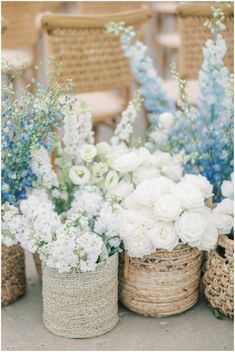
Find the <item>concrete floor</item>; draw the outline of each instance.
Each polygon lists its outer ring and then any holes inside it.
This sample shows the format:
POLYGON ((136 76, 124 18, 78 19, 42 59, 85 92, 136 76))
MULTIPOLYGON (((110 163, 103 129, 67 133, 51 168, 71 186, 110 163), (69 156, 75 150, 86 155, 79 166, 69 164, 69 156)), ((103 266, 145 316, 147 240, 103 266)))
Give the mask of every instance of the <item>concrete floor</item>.
POLYGON ((166 318, 149 318, 138 315, 127 310, 121 306, 119 311, 120 321, 116 328, 111 332, 97 338, 80 340, 78 339, 67 339, 55 336, 44 327, 42 320, 42 307, 41 290, 31 255, 27 254, 26 257, 27 275, 28 279, 27 286, 27 294, 16 302, 2 309, 2 351, 10 350, 15 351, 77 351, 86 350, 109 351, 126 350, 130 351, 137 350, 162 351, 196 351, 194 350, 206 351, 233 350, 233 323, 232 319, 216 320, 203 299, 191 310, 180 315, 166 318))

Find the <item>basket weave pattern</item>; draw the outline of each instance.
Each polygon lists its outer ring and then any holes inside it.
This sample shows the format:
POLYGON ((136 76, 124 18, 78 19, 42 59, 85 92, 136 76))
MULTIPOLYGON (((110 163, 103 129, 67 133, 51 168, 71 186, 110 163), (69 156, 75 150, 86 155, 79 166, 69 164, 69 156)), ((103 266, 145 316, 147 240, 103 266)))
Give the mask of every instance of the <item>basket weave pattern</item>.
POLYGON ((154 253, 140 258, 134 258, 128 257, 128 272, 126 276, 126 255, 121 254, 119 270, 119 300, 129 309, 143 315, 157 317, 166 316, 180 313, 192 307, 198 301, 198 292, 201 270, 202 252, 185 244, 180 244, 172 251, 158 250, 154 253))
POLYGON ((205 295, 210 304, 215 308, 216 308, 222 313, 227 316, 232 317, 234 316, 234 261, 233 257, 234 251, 234 241, 229 239, 226 235, 221 235, 218 241, 218 245, 225 249, 224 259, 216 250, 211 251, 208 255, 207 261, 205 267, 205 272, 203 280, 205 291, 205 295))
POLYGON ((57 270, 43 266, 43 317, 45 326, 52 332, 57 335, 72 338, 85 338, 98 336, 112 330, 116 325, 118 321, 118 307, 117 303, 118 297, 118 277, 117 273, 118 259, 118 255, 116 254, 107 259, 107 262, 103 262, 98 265, 95 272, 77 273, 78 272, 64 273, 60 274, 57 270))
POLYGON ((9 304, 15 301, 24 294, 26 286, 25 266, 25 262, 24 251, 19 245, 14 245, 9 247, 3 244, 2 243, 1 249, 2 253, 1 254, 1 268, 2 272, 1 295, 1 301, 4 306, 9 304))

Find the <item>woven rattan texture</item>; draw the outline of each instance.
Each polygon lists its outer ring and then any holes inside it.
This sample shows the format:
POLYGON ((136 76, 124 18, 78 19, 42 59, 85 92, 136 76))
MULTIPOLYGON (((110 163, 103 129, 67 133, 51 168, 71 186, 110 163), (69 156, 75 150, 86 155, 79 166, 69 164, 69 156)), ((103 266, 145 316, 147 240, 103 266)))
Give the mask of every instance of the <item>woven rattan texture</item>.
POLYGON ((221 235, 219 238, 218 245, 225 249, 225 254, 223 258, 216 250, 210 251, 207 258, 205 274, 204 275, 203 280, 205 291, 205 295, 210 304, 215 308, 216 308, 222 313, 227 316, 232 317, 234 316, 234 251, 234 241, 229 239, 225 235, 221 235))
POLYGON ((63 62, 63 68, 60 77, 61 82, 65 83, 68 79, 72 79, 76 87, 76 91, 80 93, 85 92, 108 90, 129 87, 133 79, 128 61, 125 57, 121 48, 119 37, 110 36, 106 34, 104 28, 58 28, 50 31, 48 38, 49 55, 54 56, 58 62, 63 62))
POLYGON ((141 258, 133 258, 129 257, 128 273, 128 277, 124 280, 124 255, 121 254, 119 269, 119 300, 129 309, 140 314, 147 316, 159 317, 172 315, 180 313, 192 307, 198 300, 199 283, 200 279, 202 254, 199 250, 192 248, 184 244, 180 244, 171 252, 159 250, 152 254, 141 258))
POLYGON ((37 39, 37 30, 35 22, 36 15, 40 12, 41 8, 41 2, 31 2, 21 1, 17 2, 7 1, 2 1, 2 15, 7 22, 7 29, 2 38, 2 47, 9 49, 15 49, 21 47, 27 47, 31 46, 36 43, 37 39))
MULTIPOLYGON (((180 71, 181 74, 184 79, 198 79, 198 73, 202 64, 203 56, 202 48, 203 48, 207 39, 211 38, 211 34, 210 30, 203 25, 206 20, 206 16, 183 16, 179 18, 179 27, 181 40, 181 44, 179 53, 180 71)), ((233 39, 234 31, 234 16, 228 16, 225 21, 226 29, 223 33, 223 36, 226 41, 227 48, 228 48, 227 52, 225 56, 225 65, 227 65, 231 73, 233 72, 234 68, 234 59, 233 55, 234 47, 233 39)))
POLYGON ((138 1, 139 2, 133 1, 124 1, 120 2, 114 1, 115 2, 107 1, 98 2, 90 1, 80 1, 75 3, 75 5, 77 9, 80 13, 93 14, 102 14, 126 11, 132 10, 144 6, 144 2, 138 1))
POLYGON ((24 294, 26 286, 25 265, 24 251, 19 245, 15 245, 8 247, 2 243, 1 250, 1 273, 2 277, 1 288, 1 299, 2 305, 7 305, 15 301, 24 294))
POLYGON ((59 274, 57 270, 43 266, 43 317, 45 325, 49 330, 57 335, 72 338, 85 338, 98 336, 112 330, 116 325, 118 321, 118 307, 117 303, 118 297, 118 255, 116 254, 99 264, 95 272, 78 273, 76 272, 59 274))

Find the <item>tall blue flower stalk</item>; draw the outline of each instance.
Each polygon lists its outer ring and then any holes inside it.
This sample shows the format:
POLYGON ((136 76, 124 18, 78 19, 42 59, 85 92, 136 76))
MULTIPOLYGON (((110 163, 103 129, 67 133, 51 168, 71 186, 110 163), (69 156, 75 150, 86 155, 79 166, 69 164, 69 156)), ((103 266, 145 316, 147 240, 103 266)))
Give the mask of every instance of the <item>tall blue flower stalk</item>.
POLYGON ((15 95, 13 85, 9 80, 3 81, 2 94, 2 190, 2 203, 8 202, 13 205, 17 206, 20 200, 26 198, 27 189, 31 188, 36 176, 32 171, 30 164, 31 158, 31 147, 43 145, 49 150, 53 146, 54 140, 54 130, 60 123, 63 118, 61 111, 63 103, 58 99, 62 94, 66 94, 70 88, 69 85, 65 87, 57 83, 58 68, 57 68, 48 74, 48 86, 44 88, 41 84, 34 82, 35 90, 34 94, 30 93, 25 89, 22 90, 18 99, 15 95))

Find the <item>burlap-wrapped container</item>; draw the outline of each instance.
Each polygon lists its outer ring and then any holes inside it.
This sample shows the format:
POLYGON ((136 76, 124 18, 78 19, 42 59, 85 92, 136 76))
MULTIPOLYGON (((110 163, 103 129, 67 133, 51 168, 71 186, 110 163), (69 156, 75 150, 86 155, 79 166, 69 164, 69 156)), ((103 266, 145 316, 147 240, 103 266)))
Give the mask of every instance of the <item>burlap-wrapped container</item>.
POLYGON ((1 246, 1 273, 2 277, 1 288, 1 303, 5 306, 17 300, 21 296, 25 293, 26 285, 25 264, 25 260, 24 251, 19 245, 7 246, 3 244, 1 246))
POLYGON ((234 241, 230 239, 225 235, 220 235, 218 241, 218 245, 216 250, 213 250, 208 253, 207 260, 205 266, 205 273, 203 278, 204 288, 205 295, 209 303, 215 308, 219 310, 223 314, 232 318, 234 315, 234 247, 234 241))
POLYGON ((180 244, 172 251, 158 250, 150 255, 147 255, 142 258, 137 258, 129 257, 126 252, 120 256, 119 275, 119 300, 129 309, 145 316, 160 317, 177 314, 185 311, 192 307, 197 302, 199 294, 199 287, 201 272, 202 252, 195 248, 192 248, 186 244, 180 244))
POLYGON ((55 269, 51 269, 44 265, 42 266, 43 272, 43 278, 42 282, 43 292, 43 318, 45 326, 52 332, 57 335, 69 338, 87 338, 99 336, 113 329, 116 325, 118 321, 118 254, 115 254, 98 264, 95 272, 77 273, 79 272, 60 273, 55 269))

